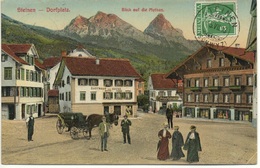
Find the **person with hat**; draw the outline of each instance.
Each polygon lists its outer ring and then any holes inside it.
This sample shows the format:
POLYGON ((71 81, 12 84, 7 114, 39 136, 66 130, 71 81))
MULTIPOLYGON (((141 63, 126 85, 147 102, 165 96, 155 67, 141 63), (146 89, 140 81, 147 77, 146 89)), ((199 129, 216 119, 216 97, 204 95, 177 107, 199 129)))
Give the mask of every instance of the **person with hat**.
POLYGON ((179 126, 174 126, 174 131, 172 135, 172 149, 171 156, 173 160, 178 160, 182 157, 186 157, 185 156, 182 150, 182 146, 184 145, 184 142, 182 134, 179 130, 179 126))
POLYGON ((107 148, 107 140, 109 136, 109 132, 110 124, 106 122, 106 117, 104 116, 102 117, 102 121, 99 125, 99 133, 101 137, 101 149, 102 153, 104 151, 108 151, 107 148))
POLYGON ((26 120, 26 124, 28 131, 28 142, 33 141, 32 138, 34 131, 34 118, 32 113, 31 112, 29 116, 26 120))
POLYGON ((127 115, 124 115, 124 118, 121 122, 121 126, 123 134, 123 138, 124 142, 123 142, 125 145, 126 141, 126 136, 127 138, 128 144, 131 144, 130 131, 130 127, 132 124, 130 120, 129 120, 127 115))
POLYGON ((167 122, 163 124, 164 128, 158 132, 159 142, 157 148, 158 152, 157 155, 157 159, 161 160, 165 160, 169 158, 169 150, 168 146, 170 137, 171 139, 171 135, 170 132, 166 129, 168 128, 168 124, 167 122))
POLYGON ((190 163, 195 162, 199 162, 199 160, 198 151, 202 151, 200 140, 199 134, 200 133, 196 132, 196 126, 192 125, 190 128, 191 131, 188 133, 184 146, 184 148, 182 149, 187 150, 187 161, 190 163))

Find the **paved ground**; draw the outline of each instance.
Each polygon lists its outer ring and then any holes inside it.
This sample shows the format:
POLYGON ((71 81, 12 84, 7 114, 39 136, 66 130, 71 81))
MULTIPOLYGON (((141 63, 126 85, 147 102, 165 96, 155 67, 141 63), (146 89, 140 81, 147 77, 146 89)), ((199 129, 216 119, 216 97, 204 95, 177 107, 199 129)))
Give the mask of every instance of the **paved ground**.
MULTIPOLYGON (((131 135, 132 141, 131 145, 122 143, 122 134, 119 126, 114 126, 110 131, 111 135, 108 141, 108 152, 100 152, 100 140, 96 127, 93 131, 93 139, 87 140, 82 137, 78 140, 72 140, 69 133, 65 132, 61 135, 57 133, 55 126, 57 118, 48 116, 40 118, 37 118, 35 122, 35 133, 33 137, 34 141, 27 143, 27 133, 24 121, 12 121, 2 120, 2 154, 1 163, 5 165, 42 164, 46 165, 53 164, 76 164, 91 165, 96 164, 100 165, 107 164, 112 165, 116 164, 123 165, 159 165, 163 164, 170 165, 189 165, 184 157, 178 161, 167 160, 165 161, 160 161, 156 159, 156 147, 158 139, 157 134, 162 127, 162 123, 166 121, 165 116, 155 114, 139 113, 137 118, 132 119, 131 135)), ((199 152, 200 161, 197 163, 192 163, 192 165, 244 165, 255 165, 257 162, 257 129, 252 127, 250 123, 224 122, 215 122, 207 120, 202 120, 179 118, 174 118, 174 125, 178 125, 185 139, 191 125, 196 125, 201 138, 202 152, 199 152)), ((171 151, 171 142, 169 148, 171 151)), ((170 130, 171 134, 174 131, 170 130)))

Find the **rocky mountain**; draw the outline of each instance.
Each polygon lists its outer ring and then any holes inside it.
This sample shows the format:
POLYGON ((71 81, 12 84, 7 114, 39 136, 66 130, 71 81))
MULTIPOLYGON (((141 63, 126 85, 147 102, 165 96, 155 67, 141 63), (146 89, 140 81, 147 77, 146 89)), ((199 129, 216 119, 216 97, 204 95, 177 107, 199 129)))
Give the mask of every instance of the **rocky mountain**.
POLYGON ((186 56, 190 54, 200 47, 199 46, 198 43, 185 39, 183 35, 181 30, 174 28, 168 20, 166 20, 163 14, 159 14, 149 25, 144 32, 139 30, 130 24, 120 18, 114 14, 107 14, 99 11, 97 14, 89 18, 86 18, 80 15, 73 19, 63 30, 59 31, 60 34, 80 41, 98 45, 100 46, 119 49, 129 52, 150 55, 156 55, 163 58, 172 58, 176 55, 182 56, 186 56))

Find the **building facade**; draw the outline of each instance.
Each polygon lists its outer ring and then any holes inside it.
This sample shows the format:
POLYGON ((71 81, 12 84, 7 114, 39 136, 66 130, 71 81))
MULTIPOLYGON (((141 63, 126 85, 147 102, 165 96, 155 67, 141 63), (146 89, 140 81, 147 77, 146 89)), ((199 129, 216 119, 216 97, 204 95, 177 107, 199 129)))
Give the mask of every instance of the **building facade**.
POLYGON ((167 75, 168 78, 176 78, 183 79, 183 108, 182 112, 184 117, 231 120, 252 122, 253 84, 253 76, 254 56, 254 52, 245 52, 245 49, 236 47, 228 47, 204 46, 195 53, 187 58, 185 61, 176 67, 169 73, 167 75))
POLYGON ((150 107, 150 111, 155 113, 159 112, 161 113, 165 113, 167 107, 170 107, 176 109, 182 106, 182 100, 181 95, 182 97, 182 92, 179 92, 180 88, 182 89, 182 83, 180 79, 178 82, 178 80, 166 78, 166 74, 151 74, 149 77, 148 81, 149 99, 150 107))
POLYGON ((1 57, 1 64, 2 78, 1 80, 2 94, 1 98, 2 102, 2 119, 8 119, 12 120, 17 118, 18 120, 27 118, 30 113, 33 113, 33 117, 39 117, 43 115, 44 89, 43 79, 43 75, 45 71, 44 67, 38 60, 39 56, 35 47, 33 44, 2 44, 1 57))
POLYGON ((132 66, 129 60, 123 59, 99 58, 92 58, 76 57, 64 56, 62 59, 54 84, 58 86, 59 94, 59 98, 60 112, 81 112, 86 115, 93 114, 103 114, 106 112, 112 113, 114 112, 119 115, 124 115, 127 111, 134 117, 137 110, 137 102, 136 83, 139 82, 140 76, 132 66))

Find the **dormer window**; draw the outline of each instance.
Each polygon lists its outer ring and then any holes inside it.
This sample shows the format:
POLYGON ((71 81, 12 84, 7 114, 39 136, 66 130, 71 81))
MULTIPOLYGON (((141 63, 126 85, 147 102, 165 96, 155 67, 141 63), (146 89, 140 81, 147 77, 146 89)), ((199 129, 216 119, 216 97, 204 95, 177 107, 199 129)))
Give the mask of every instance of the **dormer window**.
POLYGON ((212 67, 212 63, 211 59, 208 59, 207 62, 207 68, 211 68, 212 67))
POLYGON ((124 85, 127 86, 132 86, 132 81, 130 80, 125 80, 125 81, 124 85))
POLYGON ((123 80, 115 80, 115 86, 123 86, 123 80))
POLYGON ((224 58, 220 58, 219 61, 219 67, 224 67, 224 58))

